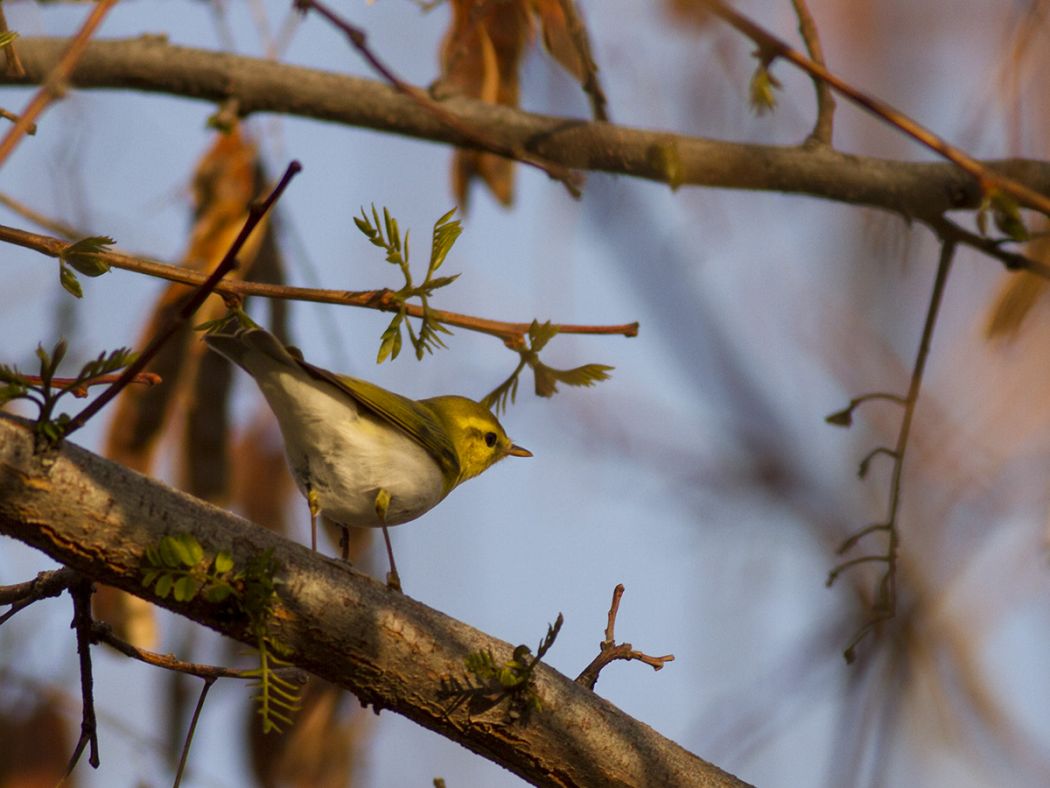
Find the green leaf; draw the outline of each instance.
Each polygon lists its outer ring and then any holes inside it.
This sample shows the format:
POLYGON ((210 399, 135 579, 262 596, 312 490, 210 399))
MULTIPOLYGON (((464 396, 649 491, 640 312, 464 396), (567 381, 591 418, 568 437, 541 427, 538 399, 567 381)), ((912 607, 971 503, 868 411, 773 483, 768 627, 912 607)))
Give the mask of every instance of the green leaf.
POLYGON ((433 230, 431 256, 428 271, 428 276, 439 268, 446 258, 449 252, 462 233, 461 221, 451 219, 457 209, 454 207, 436 221, 433 230))
POLYGON ((0 48, 6 47, 19 37, 18 33, 14 31, 4 31, 0 33, 0 48))
POLYGON ((750 85, 750 103, 753 110, 760 116, 775 109, 776 105, 776 98, 775 91, 782 87, 781 83, 769 71, 768 63, 761 63, 753 74, 750 85))
POLYGON ((63 263, 60 263, 60 283, 63 288, 72 295, 77 298, 83 298, 83 290, 74 272, 67 266, 63 263))
POLYGON ((165 573, 159 576, 155 589, 155 593, 162 598, 166 598, 170 592, 172 588, 174 580, 174 576, 169 573, 165 573))
POLYGON ((232 570, 234 565, 233 557, 229 552, 223 551, 219 551, 214 560, 214 564, 215 572, 219 574, 224 574, 232 570))
POLYGON ((183 562, 186 566, 191 568, 196 566, 201 563, 204 558, 204 550, 196 538, 191 533, 183 533, 176 536, 177 540, 181 543, 189 555, 189 560, 183 558, 183 562))
POLYGON ((400 312, 393 319, 381 336, 381 342, 377 357, 377 364, 383 363, 388 357, 392 360, 396 359, 400 352, 402 345, 402 337, 400 327, 402 320, 402 316, 400 312))
POLYGON ((549 320, 541 324, 534 319, 528 330, 531 350, 537 353, 541 351, 552 338, 557 335, 558 329, 549 320))
POLYGON ((108 251, 107 247, 111 246, 116 242, 108 236, 91 236, 79 240, 64 247, 59 254, 60 260, 68 264, 85 276, 96 277, 108 272, 110 268, 109 264, 97 257, 98 253, 108 251))
POLYGON ((142 581, 142 586, 148 587, 152 584, 159 574, 159 570, 151 569, 146 572, 143 576, 142 581))
POLYGON ((195 598, 202 585, 202 581, 192 576, 187 575, 179 578, 173 585, 174 595, 175 600, 181 602, 186 602, 195 598))
POLYGON ((181 563, 180 549, 175 539, 170 536, 164 536, 160 541, 158 547, 158 552, 162 565, 168 568, 178 568, 181 563))

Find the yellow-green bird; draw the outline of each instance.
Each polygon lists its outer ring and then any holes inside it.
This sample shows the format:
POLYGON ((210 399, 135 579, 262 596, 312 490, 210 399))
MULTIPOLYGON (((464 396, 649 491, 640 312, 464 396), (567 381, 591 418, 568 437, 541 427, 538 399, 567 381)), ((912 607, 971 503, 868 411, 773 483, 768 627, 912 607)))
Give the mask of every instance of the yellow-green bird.
POLYGON ((532 453, 512 442, 490 409, 464 396, 441 396, 415 401, 358 378, 339 375, 305 362, 296 349, 285 347, 276 337, 260 328, 243 328, 234 333, 212 333, 204 338, 209 347, 235 363, 253 377, 278 420, 293 475, 310 506, 313 526, 317 513, 342 526, 383 527, 391 568, 387 583, 396 588, 400 585, 386 527, 411 521, 434 507, 461 483, 476 476, 506 456, 530 457, 532 453))

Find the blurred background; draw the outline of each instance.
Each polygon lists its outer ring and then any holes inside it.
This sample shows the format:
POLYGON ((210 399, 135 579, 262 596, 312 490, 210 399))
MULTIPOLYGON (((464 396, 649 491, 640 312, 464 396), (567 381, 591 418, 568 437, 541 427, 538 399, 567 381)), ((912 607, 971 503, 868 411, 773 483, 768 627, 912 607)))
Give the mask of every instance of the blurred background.
MULTIPOLYGON (((559 611, 567 620, 547 662, 573 677, 596 655, 614 585, 626 584, 615 634, 644 652, 677 657, 659 674, 636 662, 610 665, 596 687, 601 695, 697 754, 757 785, 1044 786, 1050 774, 1050 675, 1044 667, 1050 621, 1045 530, 1050 466, 1049 311, 1040 284, 1011 279, 991 260, 961 249, 948 286, 904 472, 899 614, 845 663, 841 652, 865 619, 880 568, 857 569, 825 589, 836 546, 851 533, 886 516, 891 466, 884 456, 858 481, 857 462, 877 446, 894 444, 902 411, 883 401, 861 407, 849 431, 826 425, 823 418, 866 391, 906 391, 936 268, 938 245, 927 231, 888 214, 790 195, 700 190, 591 173, 581 201, 533 168, 517 168, 509 207, 475 183, 460 238, 442 271, 463 274, 433 306, 493 319, 595 324, 641 323, 638 338, 557 336, 542 355, 554 367, 604 362, 616 367, 609 382, 537 399, 528 376, 502 422, 536 458, 502 463, 420 520, 391 532, 407 594, 495 636, 535 646, 559 611)), ((201 253, 217 172, 235 185, 224 197, 241 206, 255 160, 207 126, 213 104, 126 91, 74 91, 50 110, 5 165, 0 193, 91 235, 111 235, 122 249, 177 263, 201 253)), ((1046 157, 1046 2, 810 0, 830 69, 980 157, 1046 157)), ((416 236, 420 260, 434 220, 456 203, 445 146, 298 118, 261 116, 243 126, 269 179, 296 157, 305 167, 278 205, 271 236, 289 284, 344 289, 400 287, 398 275, 350 221, 363 205, 385 206, 416 236)), ((775 113, 756 117, 747 104, 753 45, 687 1, 581 0, 613 122, 733 141, 798 144, 813 126, 814 94, 809 80, 780 63, 772 71, 784 84, 775 113)), ((225 680, 214 687, 204 709, 184 784, 198 786, 294 785, 517 785, 516 776, 393 714, 363 712, 353 698, 316 687, 291 747, 258 738, 245 685, 225 680)), ((166 418, 143 446, 126 433, 154 407, 126 400, 81 430, 75 441, 224 503, 308 543, 307 509, 283 474, 279 437, 249 380, 233 374, 230 453, 186 437, 199 402, 218 412, 191 371, 204 361, 189 336, 178 352, 193 363, 170 374, 166 418), (260 478, 276 497, 258 512, 260 478)), ((68 596, 35 604, 0 628, 0 742, 0 785, 54 784, 79 731, 79 686, 68 596)), ((82 301, 61 290, 52 259, 7 245, 0 263, 0 360, 33 372, 35 345, 70 338, 70 366, 123 344, 139 347, 165 301, 166 284, 121 270, 84 282, 82 301)), ((511 373, 518 358, 492 338, 457 329, 444 350, 417 363, 408 348, 393 364, 372 363, 389 316, 366 310, 296 302, 279 318, 310 360, 417 398, 445 392, 481 397, 511 373)), ((374 78, 362 59, 319 17, 296 21, 286 2, 139 2, 121 3, 105 20, 98 39, 165 33, 173 44, 230 51, 374 78)), ((199 686, 99 648, 95 657, 102 768, 77 767, 77 786, 167 785, 199 686)), ((339 0, 333 7, 367 31, 372 48, 406 80, 424 86, 436 80, 451 6, 339 0)), ((150 647, 201 662, 251 664, 241 649, 168 613, 113 599, 109 616, 150 647)), ((520 105, 541 113, 589 118, 588 97, 533 36, 520 63, 520 105)), ((834 145, 845 152, 912 160, 932 155, 840 101, 834 145)), ((9 26, 25 36, 73 34, 89 10, 87 4, 4 3, 9 26)), ((23 581, 53 564, 21 543, 0 541, 0 584, 23 581)), ((797 45, 796 17, 787 1, 738 3, 752 18, 797 45)), ((360 561, 378 578, 386 569, 379 539, 359 544, 360 561)), ((18 113, 31 90, 2 88, 0 106, 18 113)), ((19 213, 0 207, 0 223, 40 231, 19 213)), ((258 320, 270 319, 266 304, 249 304, 258 320)))

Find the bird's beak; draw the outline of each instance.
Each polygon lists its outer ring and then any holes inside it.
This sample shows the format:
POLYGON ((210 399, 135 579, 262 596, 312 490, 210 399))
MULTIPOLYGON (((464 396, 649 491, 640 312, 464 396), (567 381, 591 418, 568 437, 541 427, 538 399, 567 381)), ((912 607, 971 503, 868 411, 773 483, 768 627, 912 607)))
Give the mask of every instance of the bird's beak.
POLYGON ((522 457, 531 457, 533 456, 532 452, 522 447, 512 444, 510 448, 507 450, 507 454, 511 456, 522 457))

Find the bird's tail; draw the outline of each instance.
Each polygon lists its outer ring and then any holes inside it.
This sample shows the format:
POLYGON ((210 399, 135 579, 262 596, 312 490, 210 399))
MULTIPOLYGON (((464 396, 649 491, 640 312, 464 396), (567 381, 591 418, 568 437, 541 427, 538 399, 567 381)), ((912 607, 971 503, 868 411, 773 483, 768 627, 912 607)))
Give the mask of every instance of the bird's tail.
POLYGON ((260 354, 271 360, 292 367, 299 367, 299 360, 294 351, 287 348, 272 334, 260 328, 243 328, 233 333, 215 333, 204 336, 204 340, 210 348, 251 373, 252 364, 250 357, 254 354, 260 354))

